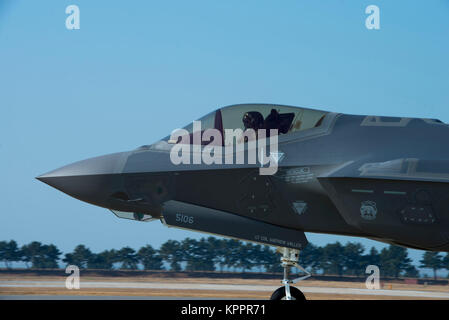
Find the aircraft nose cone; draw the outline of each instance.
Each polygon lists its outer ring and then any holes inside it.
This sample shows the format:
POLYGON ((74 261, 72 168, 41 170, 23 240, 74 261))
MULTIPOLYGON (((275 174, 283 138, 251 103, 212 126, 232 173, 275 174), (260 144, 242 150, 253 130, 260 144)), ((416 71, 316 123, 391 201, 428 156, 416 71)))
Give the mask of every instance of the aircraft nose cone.
POLYGON ((120 174, 128 156, 127 152, 122 153, 118 153, 102 156, 81 161, 68 165, 39 176, 35 178, 77 199, 97 205, 101 206, 105 206, 113 188, 119 184, 120 174))

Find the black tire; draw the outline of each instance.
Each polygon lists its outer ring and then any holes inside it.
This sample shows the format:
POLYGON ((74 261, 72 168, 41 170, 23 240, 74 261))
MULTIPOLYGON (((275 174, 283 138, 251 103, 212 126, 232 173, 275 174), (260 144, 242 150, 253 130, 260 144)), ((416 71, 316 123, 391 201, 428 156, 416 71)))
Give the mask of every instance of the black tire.
MULTIPOLYGON (((290 286, 290 292, 292 299, 293 300, 306 301, 306 299, 304 295, 298 288, 290 286)), ((274 291, 274 292, 271 297, 270 300, 285 300, 286 298, 285 287, 281 287, 274 291)))

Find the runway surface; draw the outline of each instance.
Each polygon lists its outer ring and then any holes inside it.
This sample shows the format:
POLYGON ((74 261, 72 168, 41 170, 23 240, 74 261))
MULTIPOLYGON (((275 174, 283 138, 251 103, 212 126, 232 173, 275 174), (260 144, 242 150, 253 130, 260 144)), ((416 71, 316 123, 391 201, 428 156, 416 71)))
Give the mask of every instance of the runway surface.
MULTIPOLYGON (((280 286, 259 285, 233 284, 184 283, 180 282, 176 283, 150 282, 123 282, 101 281, 81 281, 80 286, 81 289, 140 289, 170 290, 227 291, 241 291, 272 292, 280 286)), ((356 295, 363 299, 363 296, 383 296, 412 298, 449 299, 449 292, 424 291, 408 290, 386 290, 384 289, 374 290, 354 288, 317 287, 311 286, 296 286, 306 294, 308 293, 338 295, 356 295)), ((1 295, 1 288, 65 288, 65 282, 59 281, 28 281, 2 280, 0 283, 0 299, 12 298, 12 295, 1 295)), ((164 299, 164 297, 147 297, 133 296, 127 298, 134 299, 152 299, 157 298, 164 299)), ((125 295, 119 298, 126 299, 125 295)), ((119 296, 114 296, 115 300, 119 296)), ((104 297, 95 297, 97 298, 105 298, 104 297)), ((19 299, 19 296, 14 297, 19 299)), ((41 295, 38 297, 45 297, 41 295)), ((65 295, 60 297, 67 297, 65 295)))
MULTIPOLYGON (((78 295, 8 295, 4 296, 0 295, 0 300, 176 300, 174 301, 183 300, 217 300, 217 298, 197 297, 184 297, 162 296, 118 296, 114 295, 108 296, 100 296, 78 295)), ((228 298, 224 298, 227 300, 251 300, 253 299, 240 298, 236 299, 228 298)))

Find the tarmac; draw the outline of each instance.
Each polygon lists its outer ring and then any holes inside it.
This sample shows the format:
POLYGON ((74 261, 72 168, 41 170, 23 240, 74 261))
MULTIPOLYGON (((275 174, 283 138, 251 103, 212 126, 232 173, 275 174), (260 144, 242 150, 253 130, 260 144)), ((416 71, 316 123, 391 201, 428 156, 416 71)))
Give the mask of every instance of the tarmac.
MULTIPOLYGON (((124 282, 102 281, 83 281, 79 284, 81 289, 130 289, 178 290, 209 291, 235 291, 233 292, 246 291, 267 292, 267 296, 280 286, 262 285, 232 284, 187 283, 177 282, 176 283, 152 282, 124 282)), ((54 288, 65 289, 65 282, 61 281, 36 281, 0 280, 0 299, 152 299, 180 299, 172 296, 168 297, 164 296, 130 296, 122 295, 110 296, 106 295, 100 296, 76 295, 70 295, 70 291, 62 295, 1 295, 2 288, 54 288)), ((449 292, 407 290, 377 289, 343 288, 307 286, 297 286, 303 293, 307 293, 337 295, 352 295, 359 296, 360 300, 365 296, 375 296, 400 297, 408 299, 420 298, 435 299, 449 299, 449 292)), ((187 297, 183 296, 182 299, 198 299, 198 297, 187 297)), ((228 295, 225 299, 229 299, 228 295)))

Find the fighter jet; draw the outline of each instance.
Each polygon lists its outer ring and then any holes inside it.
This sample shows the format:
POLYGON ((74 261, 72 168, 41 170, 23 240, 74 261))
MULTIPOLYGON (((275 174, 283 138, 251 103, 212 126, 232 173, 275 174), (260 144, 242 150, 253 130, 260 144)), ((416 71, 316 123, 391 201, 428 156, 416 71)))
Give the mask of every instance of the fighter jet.
POLYGON ((266 104, 241 104, 220 108, 153 144, 140 147, 134 150, 97 157, 74 163, 37 177, 41 181, 75 198, 110 210, 119 217, 141 221, 159 220, 165 225, 274 246, 282 253, 281 264, 284 269, 283 285, 272 294, 271 299, 304 299, 302 292, 291 284, 308 277, 309 273, 298 264, 298 256, 308 243, 305 232, 361 237, 422 250, 449 251, 449 151, 444 148, 449 137, 449 126, 439 120, 431 119, 352 115, 291 106, 266 104), (298 267, 305 275, 293 280, 289 279, 290 267, 298 267))

